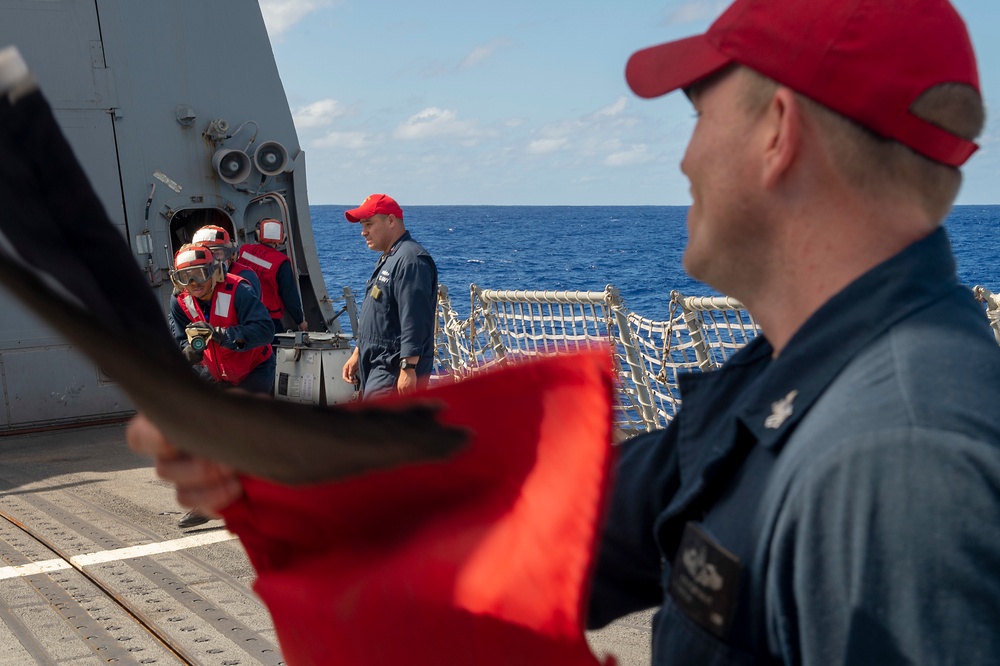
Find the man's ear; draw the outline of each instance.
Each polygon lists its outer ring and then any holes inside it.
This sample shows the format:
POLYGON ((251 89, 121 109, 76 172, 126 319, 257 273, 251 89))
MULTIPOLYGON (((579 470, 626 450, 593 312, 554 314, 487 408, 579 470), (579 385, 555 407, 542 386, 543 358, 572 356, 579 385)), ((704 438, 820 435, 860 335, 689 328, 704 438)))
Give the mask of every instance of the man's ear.
POLYGON ((764 187, 772 190, 785 176, 798 155, 802 130, 802 107, 794 92, 788 88, 781 86, 776 91, 764 116, 766 136, 762 178, 764 187))

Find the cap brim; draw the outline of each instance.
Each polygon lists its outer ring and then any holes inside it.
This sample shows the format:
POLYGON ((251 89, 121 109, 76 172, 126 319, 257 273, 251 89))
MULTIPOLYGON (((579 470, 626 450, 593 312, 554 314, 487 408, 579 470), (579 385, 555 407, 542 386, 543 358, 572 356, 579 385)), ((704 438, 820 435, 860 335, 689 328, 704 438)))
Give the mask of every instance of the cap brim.
POLYGON ((654 98, 678 89, 684 89, 718 71, 730 63, 732 59, 721 53, 709 42, 704 34, 654 46, 635 52, 628 60, 625 74, 629 86, 636 95, 645 98, 654 98))
POLYGON ((361 208, 356 208, 345 212, 345 216, 347 220, 353 223, 361 222, 359 221, 366 218, 365 211, 361 208))

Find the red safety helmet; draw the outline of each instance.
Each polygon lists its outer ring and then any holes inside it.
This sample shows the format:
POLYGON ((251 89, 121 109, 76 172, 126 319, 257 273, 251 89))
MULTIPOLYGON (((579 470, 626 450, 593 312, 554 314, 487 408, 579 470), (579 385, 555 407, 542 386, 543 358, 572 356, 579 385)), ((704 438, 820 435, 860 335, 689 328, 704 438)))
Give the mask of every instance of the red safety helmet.
POLYGON ((272 218, 260 219, 257 225, 257 242, 278 245, 282 244, 285 240, 285 233, 283 224, 278 220, 272 218))
POLYGON ((223 278, 222 268, 215 258, 211 247, 198 244, 185 244, 176 252, 174 260, 174 268, 170 273, 171 281, 179 288, 183 288, 192 282, 200 284, 213 280, 217 282, 223 278))

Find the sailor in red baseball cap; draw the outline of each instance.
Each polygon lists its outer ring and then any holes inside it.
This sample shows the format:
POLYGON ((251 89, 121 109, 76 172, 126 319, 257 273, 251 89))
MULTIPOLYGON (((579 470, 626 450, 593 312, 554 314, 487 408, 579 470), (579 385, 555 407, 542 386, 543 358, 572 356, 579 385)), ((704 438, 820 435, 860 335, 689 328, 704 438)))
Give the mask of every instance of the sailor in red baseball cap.
POLYGON ((346 211, 345 214, 346 219, 351 222, 358 222, 376 215, 392 215, 401 220, 403 219, 403 212, 401 208, 395 200, 386 194, 370 194, 362 203, 359 207, 346 211))
POLYGON ((665 431, 640 435, 620 445, 616 480, 592 586, 588 624, 594 628, 629 613, 658 606, 652 637, 653 664, 894 664, 979 663, 1000 652, 996 610, 1000 605, 1000 409, 1000 353, 978 303, 958 281, 944 221, 961 184, 960 166, 973 154, 984 117, 975 57, 963 20, 947 0, 736 0, 704 34, 641 50, 628 61, 625 78, 634 92, 649 99, 682 88, 697 111, 697 122, 680 166, 692 186, 684 267, 692 276, 743 302, 761 334, 713 372, 682 377, 683 407, 665 431))
POLYGON ((381 253, 367 285, 359 319, 355 350, 342 369, 342 380, 358 385, 363 399, 411 392, 426 383, 433 368, 434 334, 438 284, 436 266, 430 254, 412 238, 403 221, 403 211, 397 202, 387 194, 370 194, 358 207, 344 212, 348 221, 359 224, 368 248, 381 253))
POLYGON ((979 78, 973 50, 964 22, 947 0, 794 0, 779 3, 774 0, 737 0, 704 34, 640 50, 629 59, 626 69, 627 82, 638 96, 649 98, 689 87, 734 63, 748 67, 841 114, 885 138, 893 139, 936 161, 960 167, 977 148, 973 142, 914 112, 913 106, 923 94, 943 83, 963 84, 979 92, 979 78))

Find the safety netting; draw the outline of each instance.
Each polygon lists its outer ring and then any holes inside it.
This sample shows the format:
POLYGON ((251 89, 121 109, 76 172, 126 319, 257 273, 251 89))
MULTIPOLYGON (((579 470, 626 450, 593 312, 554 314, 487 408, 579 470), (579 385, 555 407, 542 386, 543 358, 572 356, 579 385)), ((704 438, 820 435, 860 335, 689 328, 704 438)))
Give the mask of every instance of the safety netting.
MULTIPOLYGON (((552 354, 605 347, 614 352, 610 356, 617 381, 614 412, 615 428, 620 437, 663 427, 677 414, 681 401, 677 378, 684 372, 709 371, 719 367, 760 332, 759 327, 738 299, 725 296, 688 296, 673 290, 665 304, 666 319, 651 319, 628 310, 617 288, 609 284, 603 291, 544 291, 484 289, 474 284, 470 286, 470 314, 463 317, 454 309, 447 286, 439 287, 434 381, 460 381, 485 369, 552 354)), ((1000 296, 978 285, 972 291, 979 300, 1000 345, 1000 296)))

